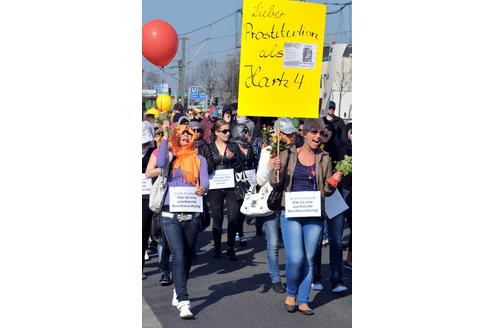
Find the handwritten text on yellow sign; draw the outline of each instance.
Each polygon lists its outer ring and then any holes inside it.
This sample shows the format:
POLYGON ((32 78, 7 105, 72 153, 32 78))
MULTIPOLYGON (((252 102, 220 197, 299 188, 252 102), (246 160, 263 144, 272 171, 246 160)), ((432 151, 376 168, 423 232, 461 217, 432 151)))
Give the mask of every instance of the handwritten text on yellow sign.
POLYGON ((245 0, 243 9, 242 40, 240 68, 238 111, 239 115, 260 116, 318 117, 318 109, 320 89, 321 67, 323 48, 325 16, 325 6, 311 3, 277 0, 245 0))

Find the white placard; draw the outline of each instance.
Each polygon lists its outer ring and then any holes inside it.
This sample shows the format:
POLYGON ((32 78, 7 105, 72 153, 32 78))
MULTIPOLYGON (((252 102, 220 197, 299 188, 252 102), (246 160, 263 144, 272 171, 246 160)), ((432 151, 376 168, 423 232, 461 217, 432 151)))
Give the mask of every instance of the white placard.
POLYGON ((220 170, 215 170, 213 174, 209 176, 209 190, 217 189, 230 188, 234 188, 235 186, 234 175, 234 169, 222 169, 220 170))
POLYGON ((319 191, 300 191, 298 192, 285 192, 285 215, 287 218, 296 217, 321 217, 321 195, 319 191))
POLYGON ((142 173, 142 195, 149 195, 151 190, 152 184, 152 180, 151 178, 147 178, 145 173, 142 173))
POLYGON ((344 199, 340 193, 338 189, 330 196, 325 198, 325 211, 329 219, 331 219, 349 208, 344 199))
POLYGON ((195 187, 169 187, 169 204, 170 212, 203 212, 203 197, 195 195, 195 187))
MULTIPOLYGON (((250 183, 252 185, 256 179, 256 170, 254 169, 249 169, 251 170, 246 170, 244 171, 246 178, 250 183)), ((239 172, 234 173, 236 174, 237 180, 243 179, 242 178, 242 172, 238 173, 239 172)))

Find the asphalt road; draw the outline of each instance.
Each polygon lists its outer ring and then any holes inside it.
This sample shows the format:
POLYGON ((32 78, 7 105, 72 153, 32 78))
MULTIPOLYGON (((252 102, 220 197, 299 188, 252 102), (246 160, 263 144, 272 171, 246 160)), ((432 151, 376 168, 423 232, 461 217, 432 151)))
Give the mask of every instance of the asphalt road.
MULTIPOLYGON (((351 328, 351 311, 352 291, 351 270, 344 269, 345 284, 350 289, 340 296, 331 292, 329 278, 329 246, 322 249, 322 268, 324 291, 311 291, 309 306, 316 312, 314 316, 306 316, 301 313, 288 313, 283 306, 286 294, 278 294, 272 291, 269 276, 267 272, 266 249, 265 237, 255 235, 255 227, 245 224, 245 237, 249 239, 247 246, 240 247, 236 241, 236 252, 239 261, 233 262, 225 258, 215 259, 211 257, 213 248, 211 226, 198 235, 198 255, 193 264, 188 285, 192 311, 195 315, 195 319, 189 320, 180 319, 178 310, 171 305, 173 285, 163 287, 159 285, 160 274, 157 269, 157 257, 155 253, 146 263, 144 271, 149 277, 142 281, 143 305, 143 328, 215 327, 216 328, 231 327, 235 328, 300 327, 351 328)), ((285 283, 285 253, 282 245, 279 254, 282 282, 285 283)), ((222 235, 223 251, 226 247, 226 232, 222 235)), ((347 236, 347 229, 343 235, 347 236)))

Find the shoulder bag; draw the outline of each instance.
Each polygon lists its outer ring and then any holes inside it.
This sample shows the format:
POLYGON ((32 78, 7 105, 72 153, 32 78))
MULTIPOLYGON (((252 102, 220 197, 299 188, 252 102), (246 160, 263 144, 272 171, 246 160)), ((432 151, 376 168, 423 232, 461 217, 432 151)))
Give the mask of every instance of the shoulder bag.
POLYGON ((268 208, 267 201, 270 193, 269 189, 271 188, 270 183, 268 182, 260 188, 259 192, 256 192, 256 181, 246 194, 243 202, 240 209, 240 212, 248 217, 261 217, 268 216, 274 213, 274 211, 268 208))
POLYGON ((267 205, 270 210, 277 211, 282 209, 281 203, 283 192, 283 190, 272 189, 272 190, 269 195, 267 201, 267 205))
POLYGON ((168 186, 168 178, 170 166, 172 159, 169 154, 169 161, 165 168, 161 169, 160 175, 155 181, 152 186, 149 197, 149 207, 154 213, 152 219, 150 235, 157 243, 163 246, 165 242, 165 235, 162 228, 162 217, 161 212, 162 206, 164 199, 168 186))
POLYGON ((170 165, 170 160, 164 169, 162 167, 160 175, 155 181, 152 186, 149 197, 149 208, 155 213, 160 212, 163 202, 168 186, 167 180, 168 180, 169 169, 170 165))

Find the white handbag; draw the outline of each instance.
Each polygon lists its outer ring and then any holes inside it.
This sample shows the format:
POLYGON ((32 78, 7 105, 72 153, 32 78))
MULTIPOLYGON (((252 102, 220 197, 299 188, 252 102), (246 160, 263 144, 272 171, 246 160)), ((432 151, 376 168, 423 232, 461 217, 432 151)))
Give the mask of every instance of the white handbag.
POLYGON ((163 201, 167 188, 167 177, 164 176, 163 171, 165 170, 161 169, 162 173, 155 181, 152 186, 149 197, 149 208, 155 213, 159 212, 162 207, 163 201))
POLYGON ((161 210, 164 199, 168 186, 168 176, 170 168, 170 164, 171 160, 169 154, 169 161, 166 166, 166 167, 161 169, 161 173, 152 185, 149 197, 149 207, 155 214, 161 210))
POLYGON ((267 200, 269 195, 272 188, 269 182, 262 186, 259 192, 256 192, 256 180, 246 194, 243 202, 240 209, 240 212, 248 217, 261 217, 268 216, 274 213, 274 211, 270 210, 267 205, 267 200))

